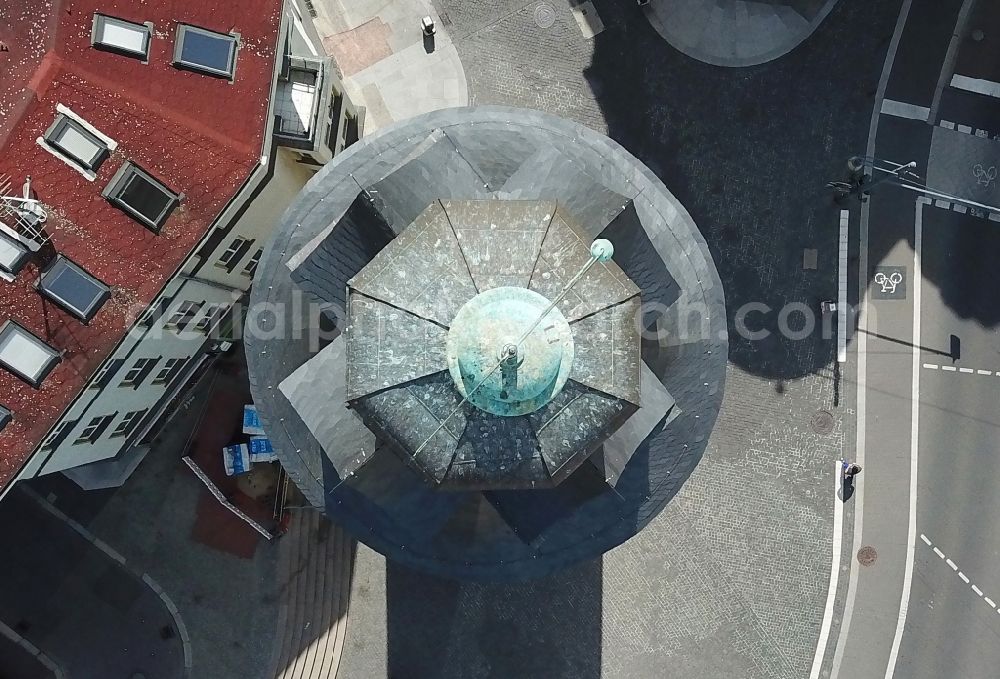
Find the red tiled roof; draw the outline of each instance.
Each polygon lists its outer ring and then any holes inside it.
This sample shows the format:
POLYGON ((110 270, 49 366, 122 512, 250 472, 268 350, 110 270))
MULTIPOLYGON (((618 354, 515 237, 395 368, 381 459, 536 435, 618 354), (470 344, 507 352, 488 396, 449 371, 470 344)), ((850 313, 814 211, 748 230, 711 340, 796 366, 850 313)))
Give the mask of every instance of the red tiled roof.
POLYGON ((0 37, 8 51, 0 51, 0 175, 9 174, 18 193, 26 174, 32 176, 32 190, 49 214, 45 227, 53 245, 37 253, 12 284, 0 280, 0 324, 12 318, 64 354, 63 359, 37 389, 0 368, 0 403, 14 412, 14 419, 0 434, 0 488, 10 481, 96 368, 125 335, 129 306, 138 301, 148 305, 253 170, 261 155, 283 0, 240 0, 237 4, 196 0, 167 0, 138 4, 130 0, 81 0, 41 3, 36 0, 5 0, 7 15, 0 15, 0 37), (126 160, 132 160, 185 197, 157 236, 100 197, 101 191, 126 160), (57 104, 65 105, 119 144, 91 182, 35 142, 54 120, 57 104), (34 287, 40 271, 57 252, 64 254, 112 288, 112 297, 86 326, 38 294, 34 287), (234 82, 171 67, 176 22, 188 23, 224 33, 234 31, 241 35, 234 82), (148 63, 90 47, 93 14, 99 12, 135 22, 155 24, 148 63))

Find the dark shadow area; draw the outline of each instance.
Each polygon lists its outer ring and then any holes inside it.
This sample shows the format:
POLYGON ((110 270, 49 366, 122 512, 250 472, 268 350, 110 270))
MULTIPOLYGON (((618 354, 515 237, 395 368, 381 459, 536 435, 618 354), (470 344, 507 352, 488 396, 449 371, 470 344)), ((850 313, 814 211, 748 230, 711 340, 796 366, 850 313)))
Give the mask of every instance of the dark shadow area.
POLYGON ((553 679, 557 678, 594 679, 601 678, 602 620, 602 560, 598 558, 575 566, 549 577, 517 584, 488 585, 439 579, 421 574, 386 561, 387 675, 392 679, 553 679))
POLYGON ((5 635, 0 635, 0 677, 15 679, 21 678, 42 679, 55 679, 55 673, 45 666, 39 658, 24 647, 16 643, 5 635))
POLYGON ((835 359, 834 340, 824 339, 818 329, 802 341, 781 336, 778 314, 786 305, 836 297, 839 211, 824 184, 841 177, 847 157, 864 148, 880 70, 898 11, 898 1, 869 6, 841 1, 814 34, 788 56, 756 67, 730 69, 710 66, 677 53, 656 33, 635 3, 597 0, 596 5, 606 29, 595 37, 593 59, 585 74, 613 138, 646 163, 688 210, 708 244, 724 285, 730 334, 730 359, 744 371, 771 378, 792 379, 817 371, 835 359), (772 311, 756 315, 754 328, 771 331, 768 340, 745 340, 735 332, 734 317, 748 303, 763 303, 772 311), (803 250, 818 250, 817 269, 803 269, 803 250))
POLYGON ((1000 269, 1000 224, 994 221, 926 205, 923 212, 923 242, 921 263, 923 276, 936 286, 944 304, 959 318, 974 320, 989 328, 1000 326, 1000 306, 997 302, 996 272, 1000 269))
POLYGON ((435 50, 435 38, 434 34, 429 34, 424 31, 422 40, 424 49, 427 54, 432 54, 435 50))
POLYGON ((49 656, 58 659, 66 673, 75 676, 126 676, 140 671, 149 677, 176 677, 183 669, 183 649, 174 621, 162 599, 134 573, 97 548, 60 517, 45 509, 40 498, 32 497, 23 484, 11 491, 0 505, 0 528, 3 538, 5 581, 0 603, 0 619, 49 656))

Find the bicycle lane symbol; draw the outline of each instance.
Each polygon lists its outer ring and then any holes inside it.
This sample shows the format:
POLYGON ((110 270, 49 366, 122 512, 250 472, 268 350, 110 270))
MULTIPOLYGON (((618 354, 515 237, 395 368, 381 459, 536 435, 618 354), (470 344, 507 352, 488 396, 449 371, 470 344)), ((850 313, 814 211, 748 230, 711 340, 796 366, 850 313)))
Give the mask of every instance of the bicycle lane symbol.
POLYGON ((884 299, 905 299, 906 295, 906 271, 905 267, 884 266, 876 267, 876 271, 873 279, 873 292, 875 298, 884 299))

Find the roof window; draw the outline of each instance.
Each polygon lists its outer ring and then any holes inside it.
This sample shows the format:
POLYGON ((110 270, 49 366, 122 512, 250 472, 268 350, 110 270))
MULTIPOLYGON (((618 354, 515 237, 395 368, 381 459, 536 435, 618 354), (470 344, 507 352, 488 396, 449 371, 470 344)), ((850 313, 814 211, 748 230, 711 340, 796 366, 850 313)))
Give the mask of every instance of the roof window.
POLYGON ((73 117, 60 113, 53 124, 45 133, 44 140, 48 145, 85 170, 92 172, 96 172, 109 154, 109 146, 102 139, 73 117))
POLYGON ((114 176, 102 193, 104 197, 155 233, 159 232, 170 213, 179 202, 181 197, 134 163, 127 162, 114 176))
POLYGON ((173 63, 177 66, 208 74, 233 79, 235 71, 238 34, 223 34, 186 24, 178 24, 176 36, 173 63))
POLYGON ((100 49, 104 49, 140 58, 145 62, 148 58, 152 29, 152 24, 137 24, 101 14, 95 12, 91 37, 92 45, 100 49))
POLYGON ((60 359, 60 353, 15 322, 8 320, 0 329, 0 364, 35 387, 39 387, 42 381, 60 359))
POLYGON ((0 271, 13 276, 19 272, 30 255, 28 248, 21 243, 10 237, 5 233, 0 230, 0 271))
POLYGON ((4 406, 0 405, 0 431, 2 431, 9 423, 12 420, 13 416, 12 412, 4 406))
POLYGON ((82 268, 60 254, 53 264, 40 278, 39 287, 42 294, 51 299, 78 318, 86 322, 93 318, 99 308, 110 295, 110 288, 92 276, 82 268))

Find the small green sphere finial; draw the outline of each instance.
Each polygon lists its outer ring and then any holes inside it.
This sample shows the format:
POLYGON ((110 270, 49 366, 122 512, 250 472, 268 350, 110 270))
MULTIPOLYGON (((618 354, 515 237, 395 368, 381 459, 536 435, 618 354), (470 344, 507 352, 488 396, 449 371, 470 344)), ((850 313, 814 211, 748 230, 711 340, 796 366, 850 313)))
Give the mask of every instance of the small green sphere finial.
POLYGON ((604 263, 610 260, 614 253, 614 249, 613 245, 609 240, 603 239, 597 239, 592 244, 590 250, 590 254, 600 262, 604 263))

